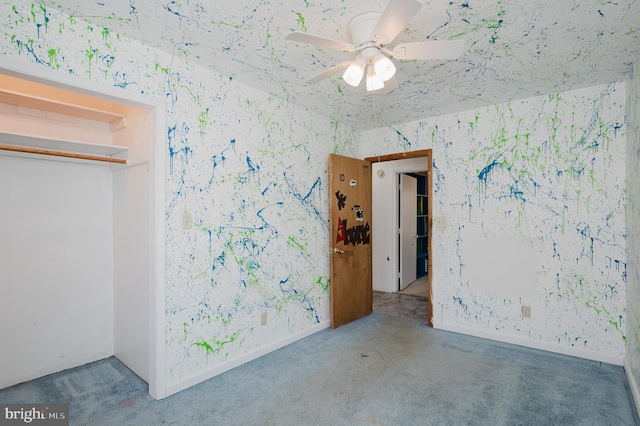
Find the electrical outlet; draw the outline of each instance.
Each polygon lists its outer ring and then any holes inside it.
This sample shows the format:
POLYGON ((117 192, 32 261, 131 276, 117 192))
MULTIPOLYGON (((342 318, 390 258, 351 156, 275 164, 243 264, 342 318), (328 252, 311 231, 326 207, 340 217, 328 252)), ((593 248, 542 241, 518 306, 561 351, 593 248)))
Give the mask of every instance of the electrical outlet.
POLYGON ((531 306, 527 305, 522 305, 521 310, 523 319, 524 318, 531 318, 531 306))
POLYGON ((261 326, 263 326, 267 324, 267 312, 262 312, 261 315, 261 326))
POLYGON ((437 216, 439 217, 434 217, 434 223, 435 227, 440 228, 445 228, 446 226, 446 220, 445 216, 437 216))

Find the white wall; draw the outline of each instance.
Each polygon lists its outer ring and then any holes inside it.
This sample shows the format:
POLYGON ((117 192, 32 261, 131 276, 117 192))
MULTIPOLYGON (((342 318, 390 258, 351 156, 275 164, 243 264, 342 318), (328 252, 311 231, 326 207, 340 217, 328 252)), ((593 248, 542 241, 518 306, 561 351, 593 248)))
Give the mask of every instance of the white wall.
POLYGON ((315 115, 280 98, 276 98, 195 63, 88 24, 79 17, 70 18, 54 8, 32 8, 30 4, 0 5, 3 24, 12 32, 0 38, 0 48, 7 59, 27 62, 84 81, 112 84, 113 90, 166 99, 165 124, 158 146, 164 149, 165 216, 164 240, 166 244, 164 302, 164 333, 158 333, 162 354, 167 360, 163 371, 167 393, 173 393, 329 325, 328 153, 332 152, 354 156, 357 151, 358 132, 351 128, 315 115), (185 230, 182 224, 185 211, 193 218, 193 226, 185 230), (269 322, 262 327, 260 317, 266 311, 269 322))
POLYGON ((399 173, 425 171, 429 169, 427 158, 419 158, 373 163, 372 168, 372 201, 373 205, 372 234, 372 261, 373 289, 378 291, 395 292, 398 288, 398 220, 397 216, 398 206, 398 192, 397 185, 399 173), (381 178, 377 174, 378 170, 382 170, 384 174, 381 178))
POLYGON ((627 177, 626 181, 627 255, 628 260, 627 269, 626 330, 627 338, 626 342, 625 369, 627 373, 637 406, 640 411, 640 185, 637 184, 640 180, 640 49, 636 55, 633 67, 633 77, 629 84, 627 102, 628 130, 626 145, 626 165, 627 177))
POLYGON ((149 233, 150 202, 149 191, 149 164, 146 162, 117 170, 113 172, 113 183, 114 205, 113 215, 114 225, 114 281, 113 285, 114 297, 113 311, 114 321, 114 355, 145 381, 149 381, 149 233))
POLYGON ((625 85, 621 82, 497 105, 364 132, 361 156, 365 157, 432 148, 433 216, 446 218, 446 227, 432 229, 432 281, 434 326, 467 333, 620 364, 624 353, 627 262, 625 235, 625 148, 627 131, 625 85), (472 262, 483 248, 495 249, 484 263, 485 270, 472 262), (531 306, 532 318, 523 318, 520 311, 523 305, 531 306), (514 261, 524 275, 513 272, 514 261))
POLYGON ((150 237, 152 218, 151 200, 150 151, 150 121, 148 112, 129 108, 127 112, 127 120, 128 126, 113 133, 113 144, 130 147, 127 157, 127 166, 114 166, 113 170, 114 272, 113 290, 114 294, 114 355, 140 377, 149 383, 150 373, 150 303, 151 285, 156 285, 150 281, 150 237))
POLYGON ((113 352, 112 240, 112 177, 109 167, 72 163, 0 156, 0 343, 0 388, 110 356, 113 352))

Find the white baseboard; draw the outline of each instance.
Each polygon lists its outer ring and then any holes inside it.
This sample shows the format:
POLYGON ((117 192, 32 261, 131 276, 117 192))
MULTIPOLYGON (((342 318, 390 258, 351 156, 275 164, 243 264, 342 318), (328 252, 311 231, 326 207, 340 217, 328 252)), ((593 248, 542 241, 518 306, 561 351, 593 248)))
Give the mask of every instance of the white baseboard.
POLYGON ((636 408, 637 412, 640 413, 640 389, 636 380, 632 373, 632 370, 628 363, 628 359, 626 356, 624 359, 624 368, 632 393, 636 408))
POLYGON ((477 330, 443 323, 433 321, 433 328, 478 337, 526 347, 566 355, 623 366, 623 357, 570 347, 563 347, 548 343, 536 341, 528 339, 510 336, 506 336, 501 334, 477 330))
POLYGON ((325 321, 310 328, 289 336, 234 359, 228 361, 205 370, 192 376, 167 386, 166 391, 162 398, 169 396, 237 367, 290 344, 330 327, 330 321, 325 321))

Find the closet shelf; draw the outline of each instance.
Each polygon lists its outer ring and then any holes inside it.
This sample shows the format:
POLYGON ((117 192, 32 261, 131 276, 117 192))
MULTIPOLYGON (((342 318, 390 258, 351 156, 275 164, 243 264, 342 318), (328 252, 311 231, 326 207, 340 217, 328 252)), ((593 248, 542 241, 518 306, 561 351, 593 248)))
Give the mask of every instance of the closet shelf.
POLYGON ((108 123, 114 123, 125 117, 125 115, 108 111, 95 109, 93 108, 45 98, 0 88, 0 102, 12 105, 57 113, 76 117, 91 120, 108 123))
POLYGON ((46 155, 69 158, 80 160, 99 161, 110 163, 126 164, 125 158, 129 148, 121 146, 96 144, 44 138, 37 136, 21 135, 0 133, 0 153, 5 152, 16 152, 26 154, 46 155))

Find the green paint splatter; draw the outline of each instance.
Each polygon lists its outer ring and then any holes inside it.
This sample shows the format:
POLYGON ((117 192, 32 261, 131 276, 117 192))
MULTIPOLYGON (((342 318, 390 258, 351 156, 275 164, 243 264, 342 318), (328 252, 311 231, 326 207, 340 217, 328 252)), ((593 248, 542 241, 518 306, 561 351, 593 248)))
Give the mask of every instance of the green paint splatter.
POLYGON ((307 29, 305 25, 305 20, 301 13, 300 13, 293 11, 292 12, 297 15, 297 21, 298 23, 304 31, 307 31, 307 29))
POLYGON ((204 138, 206 131, 206 130, 208 123, 208 114, 209 110, 207 107, 198 117, 199 124, 200 126, 200 130, 199 130, 202 141, 203 142, 204 142, 204 138))
POLYGON ((324 292, 328 292, 330 285, 330 281, 327 277, 323 277, 321 275, 316 282, 316 284, 320 286, 323 290, 324 292))
POLYGON ((194 342, 192 345, 197 347, 204 348, 206 352, 207 356, 212 355, 218 353, 227 345, 235 342, 243 331, 244 330, 239 330, 227 337, 223 340, 214 340, 210 343, 204 340, 194 342))
POLYGON ((200 341, 202 342, 196 342, 192 345, 205 348, 207 355, 210 353, 214 353, 214 351, 211 345, 205 341, 200 341))
POLYGON ((97 55, 98 49, 93 49, 90 45, 89 49, 85 50, 85 53, 87 57, 88 61, 88 72, 89 78, 91 78, 92 72, 92 62, 94 58, 95 58, 97 62, 97 55))
POLYGON ((60 65, 57 60, 57 56, 59 52, 59 49, 53 49, 53 48, 48 50, 49 60, 49 65, 58 69, 60 68, 60 65))
POLYGON ((161 67, 159 63, 155 63, 155 70, 162 70, 160 71, 164 74, 169 74, 170 70, 169 67, 161 67))
POLYGON ((298 248, 302 251, 304 252, 305 250, 305 246, 297 241, 294 236, 290 236, 288 239, 288 245, 292 245, 298 248))

